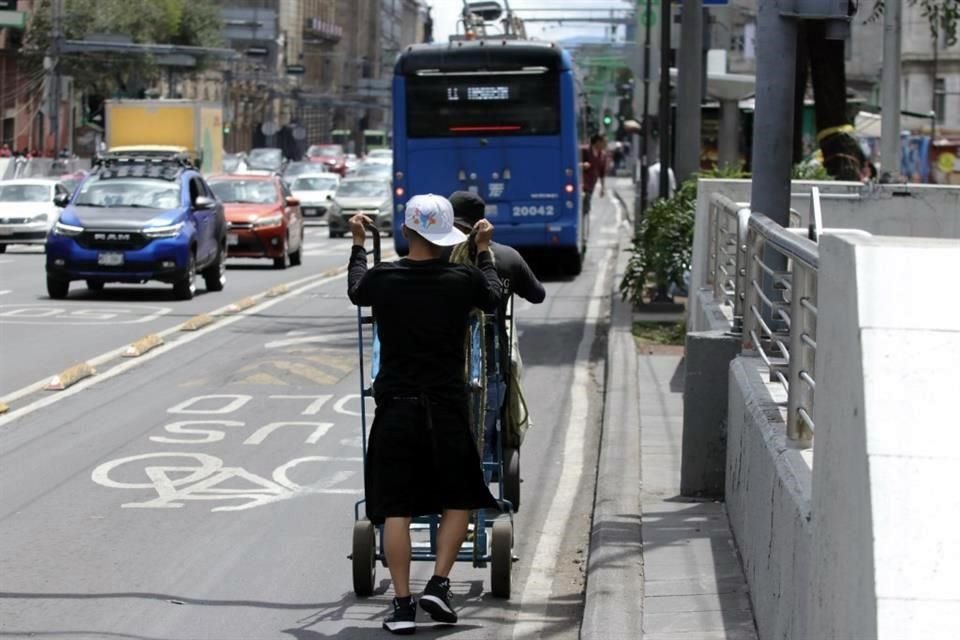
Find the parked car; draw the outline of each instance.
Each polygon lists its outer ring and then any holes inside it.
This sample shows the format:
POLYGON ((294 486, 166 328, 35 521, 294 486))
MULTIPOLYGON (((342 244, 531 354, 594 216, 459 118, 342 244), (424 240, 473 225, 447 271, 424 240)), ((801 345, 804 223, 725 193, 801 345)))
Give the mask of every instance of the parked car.
POLYGON ((284 167, 285 161, 282 150, 278 148, 255 148, 250 151, 246 159, 246 170, 259 171, 274 173, 281 173, 284 167))
POLYGON ((293 196, 300 201, 302 211, 305 217, 324 217, 330 205, 330 200, 341 182, 339 175, 332 173, 319 173, 321 174, 302 175, 294 179, 290 186, 293 196))
POLYGON ((70 193, 67 187, 56 179, 22 179, 0 182, 0 253, 4 253, 8 245, 29 244, 45 244, 48 233, 59 216, 61 209, 70 193))
POLYGON ((225 287, 226 225, 223 208, 197 169, 180 158, 118 158, 105 159, 80 186, 47 236, 47 291, 52 299, 67 298, 71 281, 84 280, 90 290, 99 291, 109 282, 138 283, 158 281, 172 284, 176 299, 189 299, 194 296, 196 274, 202 275, 208 291, 220 291, 225 287))
POLYGON ((346 172, 346 159, 342 145, 336 144, 322 144, 320 145, 313 145, 308 148, 306 155, 309 161, 320 164, 328 170, 340 174, 342 177, 346 172))
POLYGON ((210 187, 225 207, 228 226, 228 257, 261 258, 273 259, 275 268, 284 269, 291 265, 301 265, 304 233, 303 215, 298 200, 293 196, 284 182, 278 176, 219 176, 210 178, 210 187))
POLYGON ((379 229, 388 235, 392 235, 392 201, 391 186, 389 182, 381 179, 361 178, 345 178, 340 184, 332 198, 332 204, 327 213, 329 234, 331 238, 342 237, 348 232, 348 219, 359 212, 371 218, 379 229))

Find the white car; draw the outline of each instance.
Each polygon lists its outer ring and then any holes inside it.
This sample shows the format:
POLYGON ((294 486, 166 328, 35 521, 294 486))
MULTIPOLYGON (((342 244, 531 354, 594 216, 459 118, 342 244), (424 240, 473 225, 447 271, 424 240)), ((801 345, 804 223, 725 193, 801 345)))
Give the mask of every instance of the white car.
POLYGON ((290 184, 290 189, 293 195, 300 203, 304 218, 315 217, 324 217, 331 203, 332 197, 340 183, 340 177, 337 173, 328 172, 303 175, 296 176, 290 184))
POLYGON ((364 161, 365 163, 374 164, 383 164, 392 165, 393 159, 393 153, 391 149, 376 149, 371 151, 365 156, 364 161))
POLYGON ((61 182, 51 179, 18 179, 0 182, 0 253, 5 252, 8 245, 35 244, 44 245, 49 231, 58 219, 62 208, 69 201, 70 193, 61 182))

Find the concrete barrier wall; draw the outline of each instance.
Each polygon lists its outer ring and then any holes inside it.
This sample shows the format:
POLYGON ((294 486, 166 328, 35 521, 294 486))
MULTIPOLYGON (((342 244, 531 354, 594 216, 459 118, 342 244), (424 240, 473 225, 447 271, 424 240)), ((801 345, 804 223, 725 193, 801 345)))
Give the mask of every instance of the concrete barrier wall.
POLYGON ((816 464, 813 477, 812 543, 817 553, 811 556, 809 602, 811 638, 877 638, 895 640, 957 638, 960 618, 960 492, 956 489, 960 452, 952 445, 957 429, 957 397, 960 386, 956 357, 960 352, 960 304, 955 275, 960 264, 960 242, 922 239, 840 236, 823 238, 820 250, 816 425, 816 464))
POLYGON ((955 356, 960 353, 960 300, 953 277, 960 262, 960 242, 936 239, 868 237, 852 235, 824 236, 820 246, 815 422, 815 466, 810 452, 791 448, 785 437, 785 391, 771 382, 760 358, 739 356, 730 366, 726 498, 732 529, 742 556, 760 636, 764 639, 922 640, 955 638, 960 617, 960 492, 956 491, 960 452, 952 443, 957 427, 956 400, 960 385, 955 356))
POLYGON ((807 633, 808 611, 807 575, 810 562, 810 504, 811 475, 810 454, 789 448, 786 441, 783 405, 786 399, 782 387, 766 382, 766 369, 759 357, 739 357, 730 364, 726 489, 726 502, 732 530, 742 557, 759 634, 763 640, 807 640, 818 637, 807 633))

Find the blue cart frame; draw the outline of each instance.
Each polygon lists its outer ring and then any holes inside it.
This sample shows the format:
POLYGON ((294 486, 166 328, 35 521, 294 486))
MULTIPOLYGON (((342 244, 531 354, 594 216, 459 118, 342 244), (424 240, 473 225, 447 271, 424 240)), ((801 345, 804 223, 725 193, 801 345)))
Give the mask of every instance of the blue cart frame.
MULTIPOLYGON (((498 481, 498 501, 501 506, 500 512, 475 511, 472 516, 472 530, 457 556, 457 562, 471 562, 475 568, 491 567, 491 592, 495 597, 510 598, 513 557, 513 526, 512 513, 517 509, 505 495, 504 482, 498 481)), ((357 597, 372 596, 375 584, 377 560, 387 567, 383 541, 383 526, 375 526, 365 517, 361 517, 361 506, 366 502, 361 498, 354 506, 355 520, 352 543, 353 587, 357 597)), ((488 317, 471 319, 470 333, 469 382, 471 426, 483 452, 485 396, 484 363, 484 343, 480 324, 490 321, 488 317)), ((379 360, 379 346, 374 315, 364 315, 362 307, 357 306, 358 350, 361 390, 362 461, 365 475, 368 437, 366 399, 373 396, 372 384, 367 386, 364 359, 365 325, 370 327, 373 355, 370 380, 375 379, 379 360)), ((412 561, 435 561, 440 515, 412 518, 411 532, 428 532, 428 542, 412 542, 411 557, 412 561)), ((498 436, 493 461, 482 463, 485 474, 501 479, 506 477, 504 466, 504 441, 501 428, 503 411, 496 421, 498 436)), ((374 264, 381 262, 380 231, 371 225, 367 227, 373 237, 374 264)), ((493 343, 500 348, 499 332, 493 343)))

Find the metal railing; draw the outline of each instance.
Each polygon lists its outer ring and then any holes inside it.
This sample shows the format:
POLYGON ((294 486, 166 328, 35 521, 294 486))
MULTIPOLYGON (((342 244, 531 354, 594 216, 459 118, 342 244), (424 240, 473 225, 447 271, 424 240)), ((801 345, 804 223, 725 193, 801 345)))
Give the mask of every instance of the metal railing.
POLYGON ((818 238, 822 229, 819 192, 815 187, 811 193, 811 229, 802 228, 799 214, 791 209, 788 227, 784 227, 769 218, 718 194, 711 197, 709 221, 709 267, 707 271, 707 284, 712 287, 715 301, 732 307, 732 332, 741 336, 743 353, 760 356, 769 369, 771 382, 780 383, 788 394, 787 436, 802 447, 811 445, 815 429, 813 418, 816 348, 818 248, 813 238, 818 238))
POLYGON ((742 343, 744 351, 757 353, 769 368, 771 382, 781 383, 788 395, 787 437, 802 445, 811 445, 815 429, 813 418, 816 342, 818 247, 813 241, 792 232, 762 214, 753 213, 749 220, 747 238, 747 266, 742 343))

